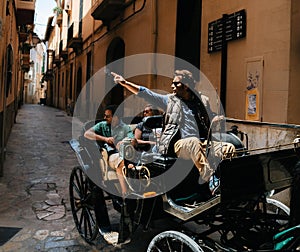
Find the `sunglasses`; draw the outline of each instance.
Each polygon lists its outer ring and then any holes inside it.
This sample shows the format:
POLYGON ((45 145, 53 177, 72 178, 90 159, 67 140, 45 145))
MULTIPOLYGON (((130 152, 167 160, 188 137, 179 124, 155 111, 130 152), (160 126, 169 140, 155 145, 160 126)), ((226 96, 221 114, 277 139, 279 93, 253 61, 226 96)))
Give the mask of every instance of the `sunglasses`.
POLYGON ((176 87, 180 85, 180 84, 184 85, 183 84, 182 82, 172 82, 173 85, 174 83, 175 87, 176 87))
POLYGON ((104 118, 109 118, 113 116, 104 114, 104 118))
POLYGON ((143 113, 148 113, 152 112, 152 110, 144 110, 143 113))

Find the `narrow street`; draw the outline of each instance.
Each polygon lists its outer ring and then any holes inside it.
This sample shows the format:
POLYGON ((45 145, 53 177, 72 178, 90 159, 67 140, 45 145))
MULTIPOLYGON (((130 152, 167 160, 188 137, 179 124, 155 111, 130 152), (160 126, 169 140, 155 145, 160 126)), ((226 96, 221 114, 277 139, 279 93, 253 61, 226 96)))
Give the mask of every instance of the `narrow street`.
MULTIPOLYGON (((169 224, 165 225, 164 221, 155 225, 150 232, 136 231, 130 243, 120 248, 116 248, 104 242, 102 237, 98 237, 94 245, 89 245, 80 236, 74 224, 69 199, 69 178, 73 167, 78 165, 77 159, 68 142, 72 137, 72 118, 63 111, 51 107, 26 104, 19 111, 8 142, 4 172, 4 176, 0 178, 0 195, 1 199, 0 212, 0 246, 0 252, 29 252, 42 251, 53 252, 76 251, 127 251, 145 251, 152 237, 162 230, 172 228, 169 224)), ((115 210, 110 210, 110 215, 118 222, 118 215, 115 210)))
POLYGON ((68 143, 71 138, 71 118, 62 111, 51 107, 36 105, 24 105, 19 111, 8 142, 4 171, 4 175, 0 180, 0 193, 1 197, 0 214, 0 227, 7 227, 20 228, 16 235, 0 247, 0 251, 67 251, 63 249, 70 251, 95 251, 92 247, 83 241, 74 227, 72 216, 69 205, 68 192, 69 176, 72 168, 77 165, 77 160, 68 143))

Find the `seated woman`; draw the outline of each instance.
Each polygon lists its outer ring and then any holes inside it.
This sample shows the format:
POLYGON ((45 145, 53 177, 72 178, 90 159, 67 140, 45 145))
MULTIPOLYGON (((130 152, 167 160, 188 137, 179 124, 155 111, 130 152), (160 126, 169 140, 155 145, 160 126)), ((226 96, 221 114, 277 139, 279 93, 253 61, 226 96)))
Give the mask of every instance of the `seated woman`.
MULTIPOLYGON (((139 123, 138 123, 134 131, 134 136, 136 140, 138 145, 139 145, 138 150, 148 151, 151 150, 151 147, 155 146, 157 142, 156 142, 155 138, 159 137, 159 132, 153 132, 153 130, 146 127, 145 126, 143 121, 139 123)), ((154 108, 152 104, 147 104, 144 109, 143 112, 143 118, 151 116, 158 115, 160 114, 159 110, 154 108)))

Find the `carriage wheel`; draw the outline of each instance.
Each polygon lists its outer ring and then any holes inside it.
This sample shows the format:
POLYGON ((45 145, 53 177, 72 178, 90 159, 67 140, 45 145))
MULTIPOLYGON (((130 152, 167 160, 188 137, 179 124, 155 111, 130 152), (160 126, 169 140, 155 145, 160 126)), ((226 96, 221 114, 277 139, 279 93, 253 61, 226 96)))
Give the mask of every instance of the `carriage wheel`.
MULTIPOLYGON (((271 198, 266 198, 267 204, 266 203, 267 213, 271 213, 280 215, 285 216, 289 216, 290 214, 290 208, 288 207, 283 203, 275 199, 271 198)), ((288 220, 276 220, 277 223, 282 226, 288 224, 288 220)))
POLYGON ((76 227, 80 235, 84 238, 86 242, 91 243, 96 237, 98 233, 98 226, 96 220, 94 205, 94 196, 92 190, 92 184, 90 181, 85 175, 81 168, 82 167, 74 167, 71 174, 70 179, 69 189, 70 197, 70 203, 73 216, 76 227))
POLYGON ((270 234, 273 232, 277 232, 283 227, 287 226, 287 225, 289 221, 290 209, 283 203, 275 199, 266 197, 265 208, 265 210, 262 203, 260 203, 258 207, 259 207, 260 211, 264 213, 266 210, 266 213, 272 215, 273 217, 265 219, 266 218, 262 218, 260 222, 255 226, 257 230, 266 232, 270 234))
POLYGON ((180 232, 174 231, 165 231, 155 236, 150 243, 147 249, 147 252, 171 252, 175 251, 182 252, 196 252, 213 251, 213 250, 207 247, 201 246, 188 236, 180 232))

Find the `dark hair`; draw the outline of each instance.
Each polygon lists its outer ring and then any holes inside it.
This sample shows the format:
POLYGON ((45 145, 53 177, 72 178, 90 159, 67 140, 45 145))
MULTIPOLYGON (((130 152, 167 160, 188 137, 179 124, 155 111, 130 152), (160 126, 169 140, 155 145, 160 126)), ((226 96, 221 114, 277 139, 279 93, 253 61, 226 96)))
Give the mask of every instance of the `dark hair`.
POLYGON ((190 71, 186 70, 176 70, 175 72, 175 76, 181 76, 182 78, 181 82, 185 85, 191 88, 191 89, 195 88, 196 82, 194 78, 193 79, 193 75, 190 71))
POLYGON ((117 105, 109 105, 107 106, 106 106, 105 110, 109 110, 113 113, 112 114, 113 117, 118 107, 117 105))
POLYGON ((155 106, 152 104, 146 104, 148 105, 144 106, 144 109, 148 107, 152 110, 153 115, 157 115, 162 114, 160 110, 155 106))

